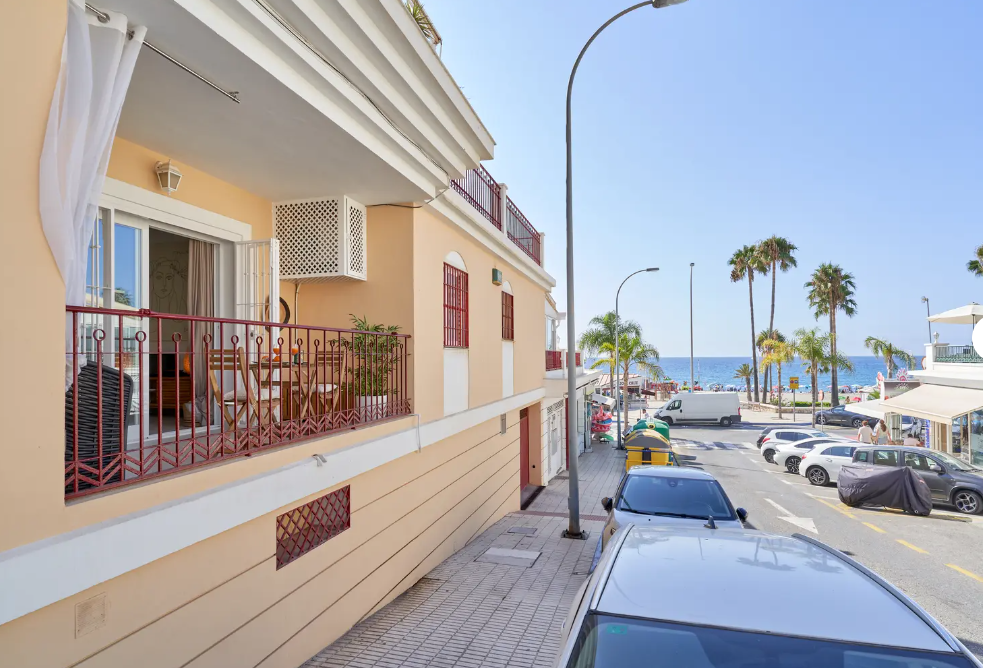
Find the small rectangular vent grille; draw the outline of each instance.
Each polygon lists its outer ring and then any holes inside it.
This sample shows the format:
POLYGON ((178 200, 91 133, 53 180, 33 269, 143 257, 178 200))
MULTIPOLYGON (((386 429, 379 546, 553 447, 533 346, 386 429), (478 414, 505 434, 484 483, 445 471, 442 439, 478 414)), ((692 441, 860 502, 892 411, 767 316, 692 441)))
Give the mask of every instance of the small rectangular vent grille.
POLYGON ((345 486, 277 517, 277 534, 276 566, 277 570, 297 559, 351 527, 350 502, 350 486, 345 486))
POLYGON ((76 604, 75 609, 75 637, 79 638, 105 626, 107 621, 108 605, 107 594, 102 594, 76 604))
POLYGON ((280 240, 280 278, 300 282, 320 282, 341 279, 367 280, 367 219, 365 207, 347 197, 288 201, 274 204, 275 236, 280 240))

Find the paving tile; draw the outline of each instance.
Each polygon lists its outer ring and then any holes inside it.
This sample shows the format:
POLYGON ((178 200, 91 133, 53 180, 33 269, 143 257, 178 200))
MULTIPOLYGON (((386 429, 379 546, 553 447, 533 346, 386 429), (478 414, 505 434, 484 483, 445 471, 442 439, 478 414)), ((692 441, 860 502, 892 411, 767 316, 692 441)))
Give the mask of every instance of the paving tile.
MULTIPOLYGON (((568 524, 565 518, 544 513, 565 514, 567 507, 568 478, 553 479, 528 509, 544 515, 508 514, 424 576, 421 580, 374 615, 367 618, 304 664, 305 668, 521 668, 552 666, 558 646, 561 625, 590 566, 602 522, 584 519, 581 524, 592 534, 588 541, 573 541, 559 537, 568 524), (513 565, 476 561, 491 550, 493 555, 533 553, 536 557, 513 565)), ((604 515, 599 499, 613 493, 624 472, 624 456, 607 446, 599 445, 579 458, 581 482, 581 512, 585 515, 604 515)))

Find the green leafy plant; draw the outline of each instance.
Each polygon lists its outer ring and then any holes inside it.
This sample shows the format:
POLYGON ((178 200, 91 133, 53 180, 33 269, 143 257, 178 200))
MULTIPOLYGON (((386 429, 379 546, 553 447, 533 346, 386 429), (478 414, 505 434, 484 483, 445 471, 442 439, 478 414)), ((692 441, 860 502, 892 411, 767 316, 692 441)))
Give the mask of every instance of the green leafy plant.
MULTIPOLYGON (((364 316, 360 318, 350 313, 353 328, 359 332, 353 334, 351 340, 343 340, 342 344, 349 352, 351 359, 347 388, 351 396, 371 396, 386 395, 390 389, 390 375, 395 369, 401 357, 404 343, 402 337, 396 336, 401 326, 393 325, 371 324, 364 316)), ((399 391, 394 388, 393 395, 399 391)))
POLYGON ((754 372, 752 367, 749 363, 744 363, 736 369, 733 378, 736 379, 740 379, 745 381, 748 402, 751 402, 751 380, 754 372))
POLYGON ((975 259, 971 260, 967 263, 967 270, 978 277, 983 277, 983 244, 975 249, 975 259))
MULTIPOLYGON (((830 263, 824 263, 814 271, 810 280, 803 285, 808 291, 808 301, 817 321, 820 316, 828 316, 830 323, 829 329, 830 363, 832 387, 838 388, 838 369, 841 365, 837 353, 837 340, 836 317, 838 310, 851 317, 856 313, 857 305, 854 298, 856 286, 853 275, 830 263)), ((838 394, 834 392, 832 402, 834 406, 839 404, 838 394)))
POLYGON ((767 339, 764 346, 765 350, 765 354, 761 361, 762 367, 774 365, 777 367, 778 383, 778 397, 777 395, 778 418, 782 419, 782 373, 783 365, 793 361, 795 354, 795 349, 794 345, 783 341, 777 341, 773 339, 767 339))
POLYGON ((442 43, 442 39, 433 24, 432 21, 423 7, 423 3, 418 0, 404 0, 404 6, 419 28, 424 36, 432 45, 437 46, 442 43))
POLYGON ((747 245, 734 252, 728 263, 731 268, 730 281, 737 283, 747 278, 749 289, 749 298, 751 322, 754 400, 760 401, 758 369, 758 358, 755 333, 753 286, 754 274, 766 275, 769 267, 758 246, 747 245))
MULTIPOLYGON (((623 380, 623 396, 627 398, 628 392, 628 374, 632 365, 657 380, 664 378, 663 368, 650 360, 659 360, 659 352, 655 347, 643 341, 640 337, 619 332, 618 357, 618 364, 623 380)), ((615 344, 606 342, 600 346, 600 352, 607 356, 595 361, 590 368, 594 369, 604 366, 615 368, 615 344)))
POLYGON ((914 356, 889 342, 872 336, 868 336, 865 341, 865 346, 876 356, 881 356, 887 366, 887 378, 892 380, 897 359, 899 360, 909 368, 913 368, 917 364, 914 356))

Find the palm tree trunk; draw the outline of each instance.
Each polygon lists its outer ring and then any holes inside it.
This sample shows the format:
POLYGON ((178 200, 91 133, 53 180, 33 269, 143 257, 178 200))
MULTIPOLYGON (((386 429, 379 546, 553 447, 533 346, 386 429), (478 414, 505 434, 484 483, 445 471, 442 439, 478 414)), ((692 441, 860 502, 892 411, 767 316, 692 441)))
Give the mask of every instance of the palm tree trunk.
MULTIPOLYGON (((773 259, 771 265, 772 275, 771 298, 770 316, 768 334, 769 337, 773 337, 774 327, 775 303, 776 297, 777 270, 777 260, 773 259)), ((771 381, 771 370, 769 366, 768 373, 768 378, 767 387, 770 394, 770 389, 773 383, 771 381)))
POLYGON ((838 394, 839 390, 838 379, 838 371, 836 361, 837 346, 836 337, 836 302, 830 304, 830 347, 832 359, 831 368, 832 395, 830 401, 831 407, 839 406, 839 401, 838 394))
MULTIPOLYGON (((780 362, 777 366, 778 388, 777 394, 778 396, 778 415, 779 419, 782 419, 782 366, 780 362)), ((794 405, 793 407, 793 413, 794 411, 794 405)))
POLYGON ((747 397, 749 404, 751 401, 751 381, 750 376, 745 379, 746 381, 746 387, 747 397))
POLYGON ((888 358, 886 362, 888 374, 887 377, 889 380, 893 378, 893 358, 888 358))
POLYGON ((753 373, 754 373, 754 398, 755 402, 760 402, 760 396, 758 368, 755 328, 753 302, 753 272, 748 272, 749 297, 751 321, 753 373))
POLYGON ((812 396, 812 427, 815 428, 816 404, 818 396, 816 386, 818 379, 818 372, 814 367, 811 372, 812 396))
POLYGON ((628 412, 628 386, 629 382, 628 375, 630 367, 630 360, 626 360, 623 376, 624 380, 623 386, 624 408, 624 414, 625 418, 624 422, 627 426, 628 412))

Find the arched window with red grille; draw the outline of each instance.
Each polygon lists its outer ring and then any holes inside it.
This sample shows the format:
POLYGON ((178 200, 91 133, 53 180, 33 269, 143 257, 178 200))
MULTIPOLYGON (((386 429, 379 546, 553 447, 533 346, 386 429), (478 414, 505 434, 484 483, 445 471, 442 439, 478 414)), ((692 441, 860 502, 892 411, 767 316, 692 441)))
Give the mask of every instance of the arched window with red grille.
POLYGON ((468 298, 468 273, 448 263, 444 263, 444 347, 467 348, 469 344, 468 298))

